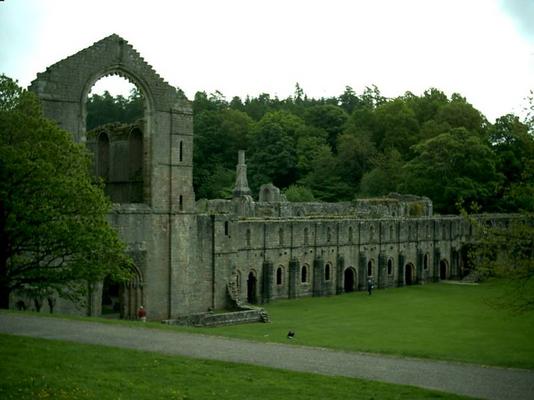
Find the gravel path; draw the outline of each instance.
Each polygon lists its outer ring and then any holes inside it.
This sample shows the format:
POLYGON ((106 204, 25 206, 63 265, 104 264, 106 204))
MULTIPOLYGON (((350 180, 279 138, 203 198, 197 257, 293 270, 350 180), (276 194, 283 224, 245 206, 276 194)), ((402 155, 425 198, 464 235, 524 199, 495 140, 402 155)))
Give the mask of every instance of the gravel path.
POLYGON ((4 333, 50 339, 54 339, 142 350, 167 354, 251 364, 291 370, 329 375, 335 375, 409 385, 487 399, 504 400, 534 399, 534 371, 515 369, 479 366, 475 365, 410 358, 403 358, 363 353, 344 352, 320 348, 269 343, 262 343, 203 335, 163 331, 145 328, 134 328, 117 325, 16 315, 0 313, 0 332, 4 333))

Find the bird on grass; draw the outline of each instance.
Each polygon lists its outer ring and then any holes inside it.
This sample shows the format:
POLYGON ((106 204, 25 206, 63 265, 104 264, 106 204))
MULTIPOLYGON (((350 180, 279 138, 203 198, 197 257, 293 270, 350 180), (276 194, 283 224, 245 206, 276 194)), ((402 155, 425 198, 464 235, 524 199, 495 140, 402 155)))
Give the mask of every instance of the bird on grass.
POLYGON ((295 332, 290 330, 287 335, 288 340, 289 339, 293 339, 295 336, 295 332))

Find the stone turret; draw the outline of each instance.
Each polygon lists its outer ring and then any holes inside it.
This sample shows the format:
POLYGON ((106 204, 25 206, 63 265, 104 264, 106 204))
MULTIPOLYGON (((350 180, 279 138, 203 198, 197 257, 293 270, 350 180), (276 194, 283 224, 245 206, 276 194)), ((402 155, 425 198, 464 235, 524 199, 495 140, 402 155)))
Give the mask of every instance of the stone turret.
POLYGON ((238 155, 238 163, 236 169, 236 177, 235 186, 233 192, 233 197, 235 198, 245 196, 250 196, 251 192, 248 185, 247 174, 247 167, 245 161, 245 150, 239 150, 238 155))

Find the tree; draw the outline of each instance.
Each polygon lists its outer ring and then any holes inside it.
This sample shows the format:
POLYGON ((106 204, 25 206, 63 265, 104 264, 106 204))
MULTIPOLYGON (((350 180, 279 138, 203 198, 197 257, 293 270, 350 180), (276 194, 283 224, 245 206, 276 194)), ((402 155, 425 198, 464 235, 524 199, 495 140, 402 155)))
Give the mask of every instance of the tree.
POLYGON ((501 175, 496 172, 496 161, 495 156, 491 149, 476 133, 472 133, 463 128, 456 128, 419 144, 414 147, 416 156, 404 166, 404 174, 402 188, 405 192, 426 196, 432 199, 436 210, 443 213, 453 213, 457 211, 456 205, 459 201, 476 202, 484 206, 492 199, 502 179, 501 175))
POLYGON ((361 133, 359 135, 347 134, 343 134, 338 137, 338 142, 337 147, 338 151, 337 160, 339 175, 344 182, 352 187, 355 192, 363 176, 371 167, 371 161, 376 152, 375 148, 368 135, 361 133))
POLYGON ((132 123, 144 116, 145 104, 144 98, 138 88, 133 88, 128 98, 121 96, 114 97, 106 90, 103 95, 95 94, 88 98, 87 103, 87 121, 86 119, 87 130, 91 130, 99 126, 112 122, 117 122, 132 123))
POLYGON ((534 137, 529 134, 528 126, 520 121, 518 117, 510 114, 497 119, 495 123, 488 129, 490 142, 497 158, 497 169, 505 178, 500 188, 500 192, 495 205, 496 211, 516 211, 521 208, 525 210, 534 211, 534 198, 532 194, 534 190, 534 137))
POLYGON ((72 299, 80 299, 87 289, 87 282, 97 282, 109 274, 117 281, 128 279, 131 262, 124 252, 124 246, 105 218, 111 205, 106 198, 100 185, 94 183, 89 173, 90 159, 84 146, 74 143, 69 133, 62 130, 54 123, 44 118, 38 101, 32 93, 20 89, 14 81, 2 75, 0 81, 0 308, 8 308, 10 294, 15 291, 49 296, 55 294, 72 299))
POLYGON ((377 107, 375 114, 375 122, 374 141, 378 149, 383 151, 387 148, 396 148, 405 159, 410 159, 412 155, 411 147, 419 142, 419 124, 415 114, 402 97, 394 100, 386 102, 377 107))
POLYGON ((437 113, 435 120, 439 123, 447 123, 450 128, 464 128, 472 132, 483 134, 487 124, 485 117, 462 97, 456 93, 451 96, 451 101, 447 104, 441 107, 437 113))
POLYGON ((255 127, 252 142, 252 154, 250 158, 250 165, 251 187, 254 191, 262 184, 270 182, 279 187, 284 188, 295 182, 297 173, 297 164, 296 141, 297 136, 303 125, 303 121, 298 117, 286 112, 277 111, 265 114, 264 116, 255 127))
POLYGON ((306 177, 299 181, 299 183, 311 189, 315 198, 324 201, 334 202, 337 201, 351 200, 353 196, 354 190, 349 185, 342 181, 337 172, 337 164, 336 159, 328 145, 321 146, 311 164, 312 168, 310 173, 306 177))
POLYGON ((304 186, 298 185, 291 185, 283 192, 287 200, 291 202, 310 202, 314 201, 314 197, 312 191, 308 188, 304 186))
POLYGON ((471 264, 482 279, 489 277, 496 277, 507 281, 507 290, 501 297, 492 300, 497 306, 509 308, 517 312, 529 311, 534 309, 534 214, 524 213, 519 215, 511 216, 509 221, 491 221, 468 216, 477 233, 477 241, 469 253, 469 259, 471 264))
POLYGON ((319 105, 311 107, 306 111, 305 116, 306 124, 312 126, 324 129, 328 134, 328 142, 334 151, 335 151, 337 136, 341 133, 348 118, 348 116, 342 108, 335 105, 328 104, 326 105, 319 105))
POLYGON ((389 149, 384 153, 378 153, 373 159, 372 163, 375 167, 362 177, 360 187, 360 195, 367 196, 380 196, 397 191, 402 178, 402 169, 404 162, 399 152, 395 149, 389 149))

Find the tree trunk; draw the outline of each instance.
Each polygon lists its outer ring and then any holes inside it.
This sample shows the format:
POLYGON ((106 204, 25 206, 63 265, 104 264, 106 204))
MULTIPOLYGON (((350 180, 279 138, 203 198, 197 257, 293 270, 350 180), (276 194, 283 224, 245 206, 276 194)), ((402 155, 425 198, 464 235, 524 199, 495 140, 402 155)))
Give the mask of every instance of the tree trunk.
POLYGON ((9 301, 11 289, 9 287, 9 283, 7 277, 7 271, 8 249, 9 248, 8 241, 8 236, 6 232, 5 225, 6 218, 4 204, 0 198, 0 309, 9 309, 9 301))
MULTIPOLYGON (((7 286, 0 283, 0 309, 8 309, 9 307, 10 290, 7 286)), ((2 277, 0 277, 0 280, 2 280, 2 277)))

